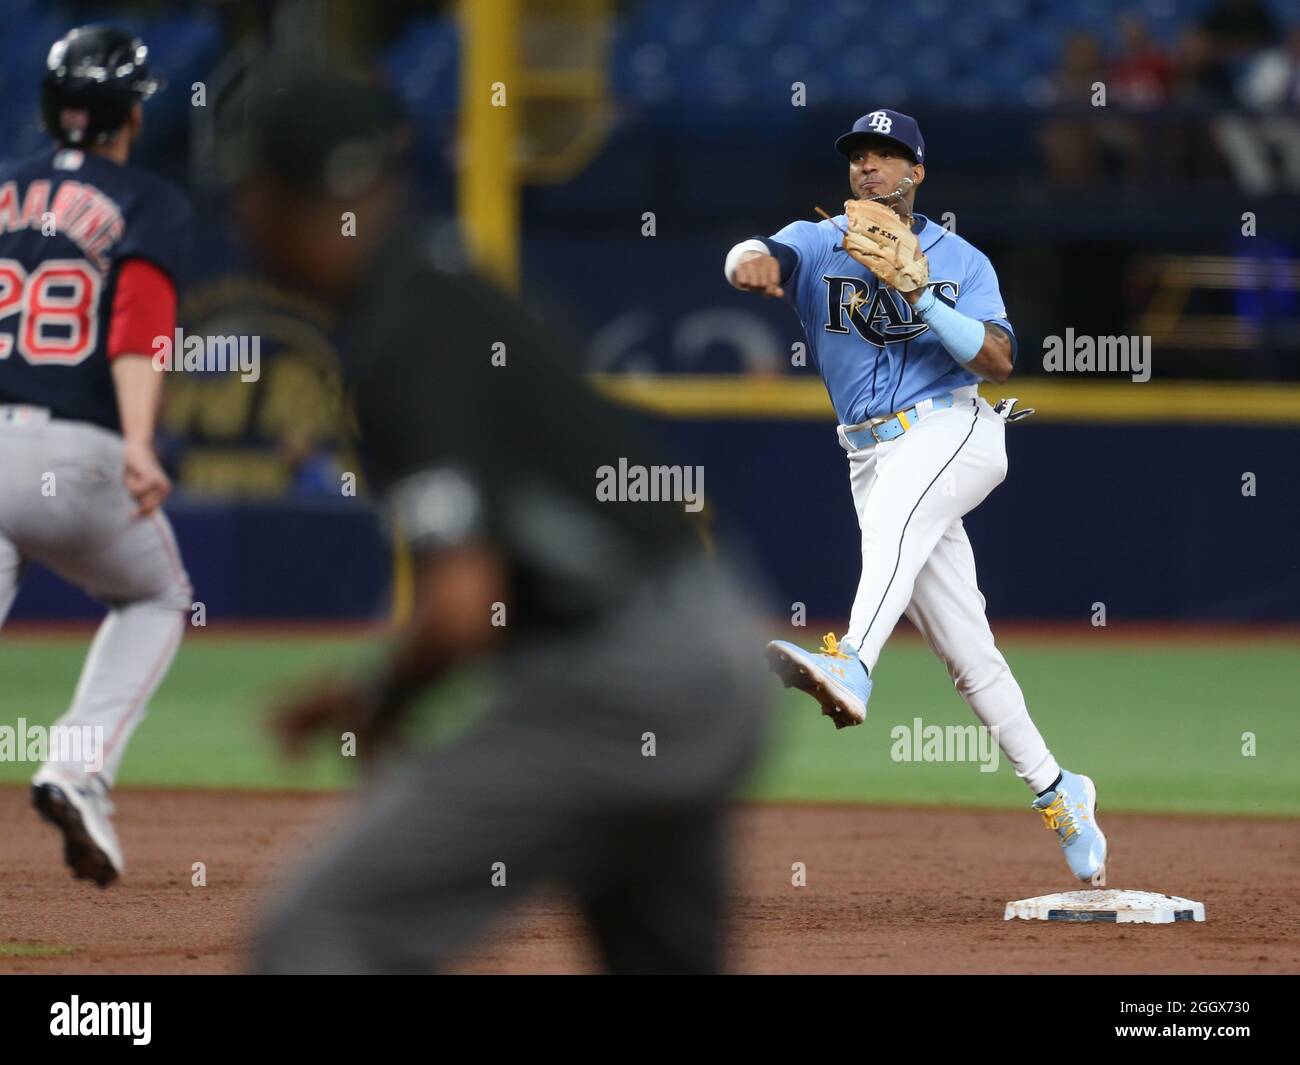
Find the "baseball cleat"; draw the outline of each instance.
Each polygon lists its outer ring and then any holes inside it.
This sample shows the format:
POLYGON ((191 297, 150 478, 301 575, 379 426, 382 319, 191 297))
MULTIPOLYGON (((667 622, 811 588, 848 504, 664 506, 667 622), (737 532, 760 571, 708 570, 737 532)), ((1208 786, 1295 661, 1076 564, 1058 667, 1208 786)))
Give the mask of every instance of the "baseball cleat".
POLYGON ((1055 790, 1047 792, 1035 799, 1033 806, 1042 816, 1045 827, 1057 833, 1068 865, 1077 878, 1098 887, 1105 886, 1108 843, 1096 819, 1097 805, 1096 787, 1091 779, 1062 769, 1060 780, 1055 790))
POLYGON ((853 649, 841 650, 834 633, 823 636, 823 649, 819 652, 808 652, 787 641, 772 641, 767 645, 766 654, 770 669, 780 677, 786 687, 793 687, 815 697, 822 706, 823 713, 831 718, 838 729, 864 723, 872 682, 853 649))
POLYGON ((114 807, 108 797, 108 789, 100 777, 86 777, 79 780, 46 765, 33 778, 31 792, 32 804, 44 820, 56 826, 63 833, 65 862, 72 870, 75 877, 92 880, 102 888, 118 877, 125 867, 122 851, 110 819, 114 807))

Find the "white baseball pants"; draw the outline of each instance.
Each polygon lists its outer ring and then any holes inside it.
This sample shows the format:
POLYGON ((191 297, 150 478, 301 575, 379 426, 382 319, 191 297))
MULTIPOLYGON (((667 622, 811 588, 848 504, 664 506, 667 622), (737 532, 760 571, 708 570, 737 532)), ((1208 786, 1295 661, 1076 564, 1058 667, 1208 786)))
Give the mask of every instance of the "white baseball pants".
POLYGON ((901 436, 869 447, 853 449, 840 426, 840 443, 848 453, 851 485, 861 529, 863 566, 845 643, 855 648, 872 678, 882 648, 904 612, 947 666, 956 688, 982 723, 991 730, 1006 758, 1034 792, 1044 791, 1055 781, 1059 768, 1028 713, 1024 696, 995 642, 984 612, 986 603, 978 587, 972 550, 961 517, 981 503, 1006 477, 1005 422, 971 386, 959 391, 956 406, 928 413, 901 436))
MULTIPOLYGON (((87 423, 54 420, 27 424, 0 423, 0 626, 11 608, 26 560, 38 561, 69 582, 109 605, 109 610, 92 643, 69 709, 57 720, 56 725, 101 730, 103 767, 99 774, 112 786, 128 741, 173 660, 184 631, 193 596, 171 528, 161 511, 135 518, 135 504, 123 484, 122 440, 116 434, 87 423)), ((49 761, 73 775, 86 771, 85 763, 49 761)), ((21 705, 21 693, 11 693, 11 705, 21 705)))

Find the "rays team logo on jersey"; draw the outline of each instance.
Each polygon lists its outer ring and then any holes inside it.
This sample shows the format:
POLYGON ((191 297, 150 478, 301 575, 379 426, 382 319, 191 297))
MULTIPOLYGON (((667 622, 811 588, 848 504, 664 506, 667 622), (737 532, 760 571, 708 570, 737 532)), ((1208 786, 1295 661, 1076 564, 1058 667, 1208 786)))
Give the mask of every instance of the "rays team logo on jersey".
MULTIPOLYGON (((926 332, 930 327, 913 316, 910 304, 883 285, 869 283, 860 277, 823 275, 822 279, 827 287, 827 320, 825 331, 829 333, 849 334, 851 325, 862 339, 879 346, 912 340, 926 332)), ((959 290, 959 281, 944 280, 930 283, 937 298, 955 308, 959 290)))

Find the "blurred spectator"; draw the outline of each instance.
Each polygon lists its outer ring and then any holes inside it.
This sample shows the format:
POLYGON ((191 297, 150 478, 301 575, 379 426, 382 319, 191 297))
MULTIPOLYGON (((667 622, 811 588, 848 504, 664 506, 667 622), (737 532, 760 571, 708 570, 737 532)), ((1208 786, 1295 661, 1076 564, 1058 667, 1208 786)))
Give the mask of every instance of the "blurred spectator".
POLYGON ((1253 59, 1242 80, 1240 94, 1242 102, 1251 107, 1265 109, 1300 108, 1300 24, 1291 28, 1283 45, 1266 51, 1253 59))
MULTIPOLYGON (((1173 63, 1151 36, 1146 22, 1140 15, 1127 15, 1122 19, 1120 52, 1110 65, 1107 77, 1108 103, 1124 111, 1152 111, 1165 103, 1169 96, 1173 74, 1173 63)), ((1121 160, 1125 176, 1131 180, 1147 178, 1163 154, 1153 142, 1153 129, 1150 123, 1103 113, 1095 125, 1097 136, 1105 151, 1121 160)))
POLYGON ((1040 139, 1048 175, 1055 185, 1078 185, 1119 173, 1131 181, 1161 175, 1220 181, 1228 174, 1242 187, 1262 194, 1300 186, 1300 123, 1284 114, 1256 120, 1232 113, 1239 101, 1261 109, 1285 109, 1300 104, 1300 28, 1291 31, 1283 45, 1267 47, 1277 40, 1278 27, 1271 13, 1256 0, 1219 0, 1198 24, 1186 26, 1172 57, 1162 51, 1141 15, 1128 15, 1123 20, 1119 53, 1106 64, 1096 37, 1083 30, 1066 36, 1049 98, 1059 112, 1044 124, 1040 139), (1161 120, 1162 109, 1173 104, 1194 113, 1187 124, 1161 120), (1105 82, 1108 108, 1091 109, 1097 82, 1105 82), (1140 111, 1155 116, 1150 120, 1131 114, 1140 111))
POLYGON ((1104 61, 1099 41, 1092 33, 1080 30, 1070 33, 1063 43, 1060 67, 1054 77, 1054 101, 1059 104, 1088 105, 1093 91, 1094 83, 1103 80, 1104 61))
POLYGON ((1240 83, 1239 95, 1241 103, 1264 112, 1258 115, 1232 115, 1220 120, 1218 132, 1237 184, 1253 194, 1266 195, 1282 192, 1300 192, 1300 119, 1295 118, 1294 111, 1300 104, 1300 26, 1291 28, 1284 45, 1266 51, 1254 58, 1245 71, 1240 83))
POLYGON ((1202 27, 1189 27, 1183 34, 1176 47, 1171 96, 1174 101, 1186 104, 1221 104, 1231 101, 1232 85, 1227 68, 1217 59, 1214 38, 1202 27))
MULTIPOLYGON (((1175 48, 1169 101, 1186 109, 1221 108, 1232 103, 1232 85, 1227 68, 1217 57, 1213 38, 1203 26, 1189 26, 1180 37, 1175 48)), ((1212 136, 1206 137, 1204 127, 1193 118, 1190 122, 1165 122, 1160 126, 1159 149, 1165 156, 1162 167, 1168 174, 1195 181, 1221 179, 1225 170, 1225 161, 1218 147, 1221 140, 1215 121, 1210 119, 1212 136)))
MULTIPOLYGON (((1053 183, 1067 185, 1084 183, 1096 177, 1099 171, 1097 146, 1093 123, 1086 117, 1056 117, 1045 124, 1041 136, 1041 143, 1049 175, 1053 183)), ((1090 105, 1095 83, 1103 81, 1104 61, 1097 37, 1085 31, 1077 31, 1069 35, 1064 42, 1060 67, 1053 79, 1051 101, 1059 106, 1083 109, 1090 105)))
POLYGON ((1169 95, 1173 73, 1172 62, 1152 38, 1145 20, 1138 15, 1126 15, 1122 21, 1121 31, 1122 43, 1120 54, 1111 66, 1108 82, 1114 101, 1123 106, 1137 109, 1154 107, 1165 102, 1169 95))
POLYGON ((1202 26, 1214 43, 1216 53, 1222 60, 1231 61, 1240 59, 1252 52, 1272 46, 1279 38, 1279 27, 1272 13, 1262 0, 1218 0, 1206 12, 1202 20, 1202 26))

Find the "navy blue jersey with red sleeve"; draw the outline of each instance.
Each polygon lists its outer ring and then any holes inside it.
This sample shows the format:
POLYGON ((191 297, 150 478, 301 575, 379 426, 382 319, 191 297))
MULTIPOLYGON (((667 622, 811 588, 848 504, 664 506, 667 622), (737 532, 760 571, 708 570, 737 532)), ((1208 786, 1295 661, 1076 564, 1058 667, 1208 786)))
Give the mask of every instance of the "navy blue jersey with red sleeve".
POLYGON ((191 208, 181 191, 146 171, 73 149, 58 149, 0 167, 0 404, 28 404, 49 408, 53 417, 88 422, 121 431, 109 360, 122 353, 153 355, 152 334, 169 335, 174 327, 176 295, 189 254, 191 208))

